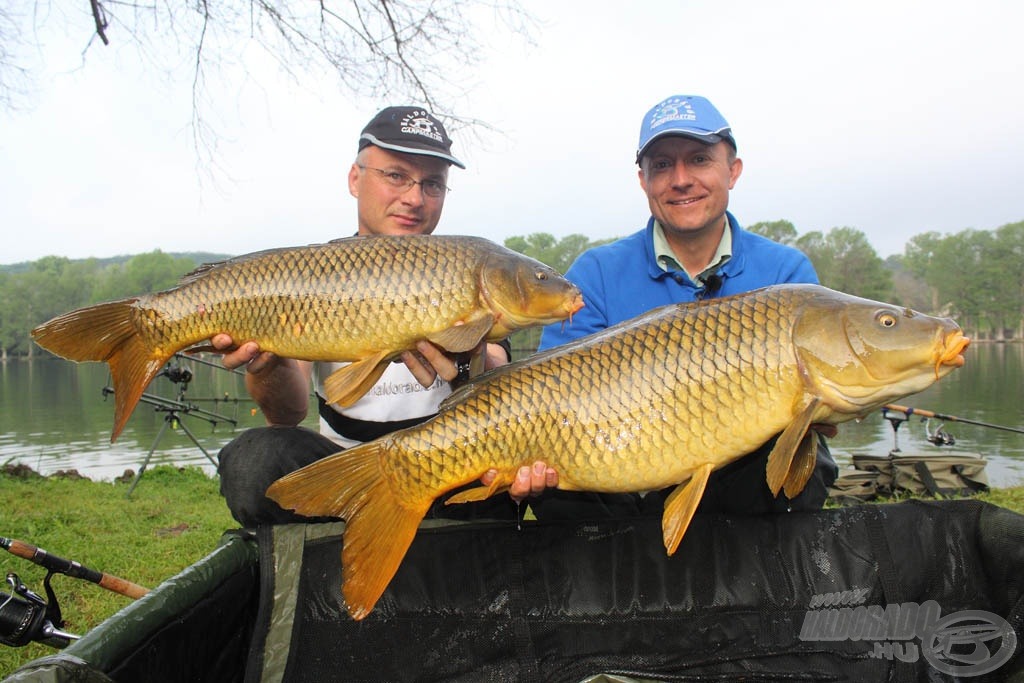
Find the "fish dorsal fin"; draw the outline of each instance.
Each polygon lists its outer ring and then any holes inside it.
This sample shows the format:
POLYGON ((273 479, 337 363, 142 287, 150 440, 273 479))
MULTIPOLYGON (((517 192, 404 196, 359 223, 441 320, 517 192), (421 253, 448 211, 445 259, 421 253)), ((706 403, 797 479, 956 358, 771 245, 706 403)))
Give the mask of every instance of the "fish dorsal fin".
POLYGON ((324 381, 325 399, 327 403, 345 407, 352 405, 361 397, 380 379, 387 367, 391 353, 387 351, 382 351, 371 356, 349 364, 331 373, 324 381))
POLYGON ((808 429, 800 443, 783 486, 786 496, 791 500, 801 493, 813 473, 816 463, 818 437, 814 430, 808 429))
POLYGON ((688 482, 679 485, 668 497, 665 502, 662 522, 664 542, 668 556, 673 555, 682 539, 701 500, 713 468, 712 464, 708 463, 700 466, 691 476, 688 482))
POLYGON ((494 318, 492 314, 488 313, 461 325, 456 325, 427 335, 428 340, 446 350, 452 352, 465 352, 473 349, 484 339, 493 326, 494 318))
POLYGON ((786 428, 778 438, 768 457, 766 471, 766 478, 769 488, 774 496, 778 494, 785 484, 794 465, 795 457, 804 438, 810 427, 813 413, 822 400, 815 396, 794 419, 786 428))

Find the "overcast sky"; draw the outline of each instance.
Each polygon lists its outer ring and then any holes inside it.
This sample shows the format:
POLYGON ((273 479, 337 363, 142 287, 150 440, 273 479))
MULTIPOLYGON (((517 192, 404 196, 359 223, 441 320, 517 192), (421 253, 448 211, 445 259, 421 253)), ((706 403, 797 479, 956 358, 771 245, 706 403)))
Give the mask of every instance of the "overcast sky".
MULTIPOLYGON (((1024 52, 1020 48, 1024 4, 1016 0, 972 2, 880 0, 593 2, 523 0, 540 22, 535 45, 501 39, 476 73, 466 115, 484 120, 503 134, 456 137, 454 151, 470 168, 453 170, 439 233, 484 235, 499 242, 512 235, 585 233, 593 238, 624 236, 642 227, 649 215, 633 164, 640 122, 647 109, 671 94, 701 94, 711 99, 731 123, 745 167, 729 206, 741 223, 789 219, 801 233, 848 225, 864 232, 881 257, 902 252, 908 237, 927 231, 987 230, 1024 219, 1024 52)), ((171 81, 141 70, 129 51, 95 45, 81 67, 79 53, 90 29, 88 22, 41 33, 39 58, 50 66, 21 110, 0 112, 0 264, 58 255, 76 258, 162 251, 208 251, 238 254, 273 247, 320 242, 355 232, 355 201, 348 195, 345 178, 361 127, 380 107, 401 102, 357 100, 325 78, 297 86, 252 63, 253 79, 220 93, 216 105, 224 134, 214 181, 199 171, 191 137, 189 73, 171 81)))

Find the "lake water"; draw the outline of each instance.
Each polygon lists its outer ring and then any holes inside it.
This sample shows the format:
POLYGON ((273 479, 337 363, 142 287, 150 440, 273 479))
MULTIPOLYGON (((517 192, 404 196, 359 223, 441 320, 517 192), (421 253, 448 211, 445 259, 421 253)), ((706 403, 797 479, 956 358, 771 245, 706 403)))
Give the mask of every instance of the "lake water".
MULTIPOLYGON (((44 474, 72 468, 93 479, 113 479, 128 469, 137 470, 153 448, 151 464, 194 465, 212 473, 215 467, 181 427, 187 428, 211 457, 241 430, 264 422, 245 393, 243 375, 195 361, 181 360, 177 366, 193 373, 190 383, 174 382, 170 376, 158 376, 147 390, 148 402, 140 403, 114 445, 109 440, 113 419, 113 396, 103 394, 111 380, 105 363, 74 364, 49 358, 31 361, 13 360, 0 364, 0 463, 21 462, 44 474), (189 409, 172 414, 168 409, 184 403, 189 409)), ((1018 428, 1024 427, 1024 344, 975 344, 966 351, 967 364, 920 394, 902 400, 898 403, 967 419, 1018 428)), ((987 457, 989 483, 997 487, 1024 483, 1024 434, 948 421, 944 429, 956 438, 956 445, 939 447, 926 440, 941 424, 934 419, 927 423, 915 416, 898 429, 899 447, 905 453, 940 453, 951 450, 978 452, 987 457)), ((830 445, 841 464, 848 463, 851 452, 884 455, 893 447, 893 429, 878 411, 859 422, 844 423, 830 445)), ((313 416, 305 424, 315 428, 313 416)))

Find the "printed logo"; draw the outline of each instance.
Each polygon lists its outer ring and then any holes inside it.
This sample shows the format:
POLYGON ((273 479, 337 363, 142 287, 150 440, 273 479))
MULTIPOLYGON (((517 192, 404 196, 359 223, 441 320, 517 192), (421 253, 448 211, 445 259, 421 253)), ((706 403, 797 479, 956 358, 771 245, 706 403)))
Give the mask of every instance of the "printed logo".
POLYGON ((652 117, 650 123, 650 128, 653 130, 674 121, 696 121, 697 117, 688 99, 675 97, 669 99, 664 102, 652 113, 652 117))
POLYGON ((1016 648, 1016 634, 1008 622, 997 615, 982 610, 967 610, 950 614, 936 622, 927 637, 922 637, 922 649, 925 659, 936 669, 942 673, 963 677, 976 676, 994 671, 1011 657, 1016 648))
POLYGON ((424 136, 438 142, 443 142, 443 137, 438 128, 439 125, 427 111, 416 110, 405 116, 401 122, 401 132, 411 134, 424 136))
POLYGON ((1014 654, 1016 647, 1016 633, 1002 617, 986 611, 974 610, 955 612, 942 618, 939 603, 931 599, 922 603, 908 602, 883 606, 863 604, 869 591, 865 588, 812 596, 799 636, 801 641, 863 641, 873 643, 870 657, 916 663, 921 657, 941 673, 964 677, 980 676, 996 670, 1014 654))

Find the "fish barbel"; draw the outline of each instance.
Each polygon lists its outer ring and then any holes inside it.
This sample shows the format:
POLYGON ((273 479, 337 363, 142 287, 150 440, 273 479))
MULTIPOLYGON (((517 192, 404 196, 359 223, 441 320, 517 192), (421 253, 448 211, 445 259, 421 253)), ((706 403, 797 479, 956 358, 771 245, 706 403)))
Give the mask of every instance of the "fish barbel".
POLYGON ((477 501, 509 488, 519 467, 541 458, 558 470, 560 489, 605 492, 640 492, 678 485, 666 501, 662 522, 667 553, 674 553, 699 502, 711 472, 751 452, 781 433, 768 460, 766 479, 772 493, 796 497, 813 472, 816 447, 812 423, 839 423, 865 414, 899 397, 918 392, 965 362, 961 353, 969 343, 955 322, 811 285, 779 285, 736 296, 661 308, 595 334, 485 374, 449 396, 431 420, 331 456, 277 480, 266 493, 281 506, 307 516, 335 516, 347 520, 342 554, 344 595, 349 613, 357 620, 369 613, 395 572, 433 499, 496 468, 499 473, 492 486, 463 490, 447 502, 477 501))
POLYGON ((344 406, 353 403, 375 383, 393 359, 426 339, 453 353, 472 350, 483 340, 496 341, 521 328, 564 320, 584 305, 578 289, 550 268, 533 259, 476 236, 357 236, 323 244, 256 252, 198 268, 169 290, 73 310, 36 327, 31 334, 38 345, 68 360, 109 362, 116 400, 112 441, 117 438, 147 385, 174 354, 223 332, 240 341, 255 340, 261 349, 285 357, 311 361, 352 361, 325 380, 326 401, 344 406))

